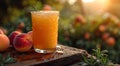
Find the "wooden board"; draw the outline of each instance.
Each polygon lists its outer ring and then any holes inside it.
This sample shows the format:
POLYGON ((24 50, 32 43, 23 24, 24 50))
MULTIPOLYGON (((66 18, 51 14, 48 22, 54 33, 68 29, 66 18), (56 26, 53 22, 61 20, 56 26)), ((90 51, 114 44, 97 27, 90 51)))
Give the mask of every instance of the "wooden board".
MULTIPOLYGON (((22 53, 20 53, 14 50, 15 49, 10 49, 9 52, 11 55, 13 57, 17 59, 17 62, 16 62, 12 64, 8 64, 7 66, 64 66, 73 64, 82 60, 81 59, 82 54, 88 55, 86 51, 84 50, 74 48, 66 46, 60 45, 58 45, 62 48, 63 52, 64 53, 59 52, 48 54, 42 54, 34 52, 34 50, 33 49, 28 52, 22 53)), ((6 54, 8 53, 3 53, 6 54)))

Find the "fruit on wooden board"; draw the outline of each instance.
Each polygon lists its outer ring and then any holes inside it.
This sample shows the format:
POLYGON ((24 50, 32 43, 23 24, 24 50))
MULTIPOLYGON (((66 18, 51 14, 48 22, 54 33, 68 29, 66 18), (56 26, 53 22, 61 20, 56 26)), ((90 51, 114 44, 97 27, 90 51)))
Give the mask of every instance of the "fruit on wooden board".
POLYGON ((13 45, 13 41, 16 36, 22 33, 18 31, 13 31, 12 34, 11 32, 9 36, 10 44, 13 45))
POLYGON ((24 33, 17 35, 14 40, 13 43, 14 48, 18 51, 21 52, 25 52, 30 50, 32 46, 32 43, 29 39, 29 35, 27 33, 24 33))
POLYGON ((0 34, 0 52, 5 51, 8 47, 9 49, 10 43, 9 38, 4 34, 0 34))

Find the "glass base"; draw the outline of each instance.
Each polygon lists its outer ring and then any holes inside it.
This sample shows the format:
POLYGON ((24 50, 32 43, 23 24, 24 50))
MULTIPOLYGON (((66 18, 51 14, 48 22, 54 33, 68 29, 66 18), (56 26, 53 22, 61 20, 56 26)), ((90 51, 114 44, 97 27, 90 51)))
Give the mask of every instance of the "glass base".
POLYGON ((52 53, 56 51, 56 49, 48 50, 36 49, 37 48, 33 49, 36 51, 34 52, 41 53, 52 53))
POLYGON ((50 53, 57 53, 55 52, 59 53, 63 53, 63 48, 62 50, 61 46, 56 46, 56 48, 54 49, 44 50, 35 48, 35 50, 34 48, 35 52, 40 53, 45 53, 43 54, 50 53))

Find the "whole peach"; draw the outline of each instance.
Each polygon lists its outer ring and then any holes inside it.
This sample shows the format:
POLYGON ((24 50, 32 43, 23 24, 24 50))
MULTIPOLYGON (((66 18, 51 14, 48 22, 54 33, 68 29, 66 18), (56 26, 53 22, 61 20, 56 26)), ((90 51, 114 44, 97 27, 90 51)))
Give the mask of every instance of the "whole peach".
POLYGON ((29 39, 29 35, 27 33, 23 33, 21 34, 16 36, 14 40, 13 45, 16 50, 20 52, 25 52, 30 50, 32 46, 32 43, 29 39))
POLYGON ((104 32, 106 30, 106 26, 104 25, 100 25, 99 27, 99 31, 104 32))
POLYGON ((51 6, 49 5, 44 5, 43 10, 52 10, 51 6))
POLYGON ((112 46, 114 46, 116 42, 115 38, 113 37, 109 37, 106 41, 107 45, 112 46))
POLYGON ((109 38, 110 34, 108 33, 104 33, 102 36, 102 38, 103 40, 107 40, 109 38))
POLYGON ((4 51, 10 46, 10 42, 8 37, 4 34, 0 34, 0 52, 4 51))
POLYGON ((88 40, 89 38, 90 40, 90 33, 87 32, 84 34, 84 38, 88 40))
POLYGON ((75 22, 82 24, 85 24, 86 22, 86 21, 82 15, 78 15, 75 19, 75 22))
POLYGON ((16 36, 22 33, 18 31, 14 31, 9 35, 10 43, 11 44, 13 45, 13 41, 16 36))

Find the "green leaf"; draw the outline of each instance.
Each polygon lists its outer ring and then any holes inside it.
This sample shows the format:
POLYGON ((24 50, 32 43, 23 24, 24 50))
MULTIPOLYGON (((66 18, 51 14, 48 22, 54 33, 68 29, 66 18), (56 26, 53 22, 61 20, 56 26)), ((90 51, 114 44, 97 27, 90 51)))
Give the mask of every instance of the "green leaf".
POLYGON ((96 48, 98 49, 93 49, 93 54, 90 55, 92 56, 88 57, 90 58, 83 56, 83 62, 84 62, 89 66, 107 66, 109 62, 109 60, 107 56, 109 55, 105 54, 107 51, 108 50, 105 50, 101 51, 100 48, 96 48), (94 58, 95 57, 97 58, 94 58))
POLYGON ((7 64, 12 63, 16 61, 13 57, 11 57, 9 53, 7 56, 3 57, 2 53, 1 55, 0 53, 0 66, 5 66, 5 64, 7 64))

